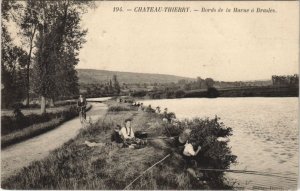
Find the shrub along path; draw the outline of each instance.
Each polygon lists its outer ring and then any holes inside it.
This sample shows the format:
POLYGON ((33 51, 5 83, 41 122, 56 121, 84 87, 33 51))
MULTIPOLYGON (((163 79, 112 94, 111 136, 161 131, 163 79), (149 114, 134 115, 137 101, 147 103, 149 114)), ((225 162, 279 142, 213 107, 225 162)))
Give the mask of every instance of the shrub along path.
MULTIPOLYGON (((79 129, 83 127, 82 126, 79 121, 78 117, 74 119, 64 123, 59 127, 55 129, 43 134, 22 142, 8 147, 1 151, 1 175, 2 181, 8 177, 15 174, 22 168, 29 165, 33 161, 39 160, 47 156, 51 150, 53 150, 61 146, 70 139, 74 138, 78 133, 79 129)), ((99 103, 93 103, 92 109, 87 113, 87 117, 91 117, 92 121, 96 121, 96 119, 102 116, 106 113, 107 108, 105 104, 99 103)))

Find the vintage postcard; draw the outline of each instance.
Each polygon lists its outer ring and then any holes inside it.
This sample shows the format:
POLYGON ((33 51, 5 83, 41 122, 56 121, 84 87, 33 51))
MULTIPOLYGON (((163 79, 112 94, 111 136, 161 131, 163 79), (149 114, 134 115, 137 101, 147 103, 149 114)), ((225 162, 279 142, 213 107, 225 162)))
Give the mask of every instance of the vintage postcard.
POLYGON ((299 1, 144 1, 24 0, 1 0, 1 188, 11 190, 19 189, 34 190, 226 190, 297 190, 299 176, 299 123, 298 119, 299 75, 299 1))

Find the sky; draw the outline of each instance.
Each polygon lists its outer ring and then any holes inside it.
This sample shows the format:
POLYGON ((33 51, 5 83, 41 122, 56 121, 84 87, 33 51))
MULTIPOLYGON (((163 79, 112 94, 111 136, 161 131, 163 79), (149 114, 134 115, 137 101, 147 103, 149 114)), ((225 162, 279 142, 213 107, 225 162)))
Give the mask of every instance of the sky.
POLYGON ((236 81, 270 79, 272 75, 284 75, 298 73, 299 53, 299 14, 297 1, 279 2, 270 1, 264 2, 255 1, 241 2, 228 1, 220 3, 215 1, 197 2, 193 1, 187 2, 138 2, 134 1, 124 2, 105 2, 97 2, 97 8, 89 11, 82 19, 82 26, 88 30, 86 41, 79 54, 80 62, 76 68, 85 68, 118 71, 168 74, 195 78, 199 76, 203 78, 210 77, 217 80, 236 81), (122 6, 125 10, 143 6, 184 6, 199 10, 203 7, 208 8, 259 8, 270 8, 275 9, 277 13, 205 13, 192 11, 187 13, 143 13, 127 12, 117 13, 112 11, 114 6, 122 6))

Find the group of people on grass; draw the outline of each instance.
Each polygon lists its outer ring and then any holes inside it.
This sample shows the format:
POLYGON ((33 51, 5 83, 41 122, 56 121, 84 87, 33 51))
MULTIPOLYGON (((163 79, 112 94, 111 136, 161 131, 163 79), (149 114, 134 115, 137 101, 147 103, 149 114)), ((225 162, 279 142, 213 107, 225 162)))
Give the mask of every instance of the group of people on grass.
POLYGON ((135 133, 131 125, 132 120, 133 119, 129 118, 127 119, 126 119, 123 127, 122 127, 119 125, 116 126, 113 131, 111 135, 111 140, 112 142, 116 142, 118 144, 124 144, 121 146, 125 147, 132 148, 140 148, 141 146, 146 144, 146 141, 143 140, 136 137, 135 134, 135 133))
MULTIPOLYGON (((187 171, 193 176, 199 180, 199 175, 194 170, 197 166, 196 158, 202 147, 195 142, 190 142, 190 136, 192 131, 189 129, 185 129, 180 135, 176 137, 172 137, 174 145, 178 150, 181 155, 182 155, 186 162, 187 171)), ((137 135, 132 127, 132 118, 127 118, 124 122, 123 126, 117 125, 113 130, 111 137, 111 141, 121 145, 126 148, 140 148, 147 144, 147 141, 136 137, 137 135)), ((139 108, 137 109, 141 111, 148 111, 153 108, 149 105, 146 109, 143 104, 139 102, 135 102, 131 105, 139 108)), ((174 119, 168 119, 168 110, 166 107, 162 113, 164 122, 170 122, 174 119)), ((78 101, 78 107, 86 107, 86 101, 81 95, 78 101)), ((160 108, 158 105, 154 111, 154 112, 160 114, 161 114, 160 108)), ((123 100, 118 101, 122 102, 123 100)))
MULTIPOLYGON (((125 147, 134 148, 138 145, 144 144, 146 142, 141 139, 137 138, 133 129, 131 125, 133 119, 130 118, 126 119, 123 128, 119 125, 116 126, 113 131, 111 135, 111 141, 114 142, 119 143, 123 143, 124 148, 125 147)), ((195 157, 199 152, 201 150, 201 146, 196 144, 196 142, 190 142, 189 139, 191 133, 191 129, 185 129, 179 136, 174 139, 174 144, 185 157, 191 157, 191 159, 195 157)))
MULTIPOLYGON (((201 149, 201 146, 199 145, 195 142, 191 142, 190 140, 190 136, 192 131, 190 129, 186 129, 177 137, 171 138, 173 141, 174 145, 179 152, 182 156, 186 164, 186 169, 188 173, 198 180, 202 180, 198 173, 196 173, 197 163, 197 156, 201 149)), ((147 144, 147 142, 142 139, 137 138, 133 129, 131 125, 132 120, 133 119, 130 118, 126 119, 123 128, 119 125, 114 129, 112 134, 111 135, 111 141, 122 145, 122 147, 129 148, 140 148, 147 144)))

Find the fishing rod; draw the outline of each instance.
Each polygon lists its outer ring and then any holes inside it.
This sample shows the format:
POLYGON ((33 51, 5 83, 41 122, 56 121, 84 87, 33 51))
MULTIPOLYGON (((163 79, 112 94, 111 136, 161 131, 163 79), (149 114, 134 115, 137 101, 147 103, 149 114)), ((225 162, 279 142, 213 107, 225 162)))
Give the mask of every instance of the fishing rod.
POLYGON ((154 137, 144 138, 141 140, 151 140, 164 139, 162 140, 167 139, 171 139, 179 136, 175 136, 173 137, 154 137))
POLYGON ((222 169, 211 169, 205 168, 201 168, 196 170, 204 171, 208 171, 223 172, 239 173, 248 174, 257 175, 266 176, 270 176, 282 178, 290 178, 285 176, 280 176, 283 174, 277 173, 263 172, 247 170, 238 170, 222 169))
POLYGON ((166 159, 172 155, 170 154, 167 155, 159 161, 154 164, 144 171, 129 184, 122 190, 124 190, 128 189, 133 183, 141 177, 148 171, 158 164, 162 162, 166 159))

